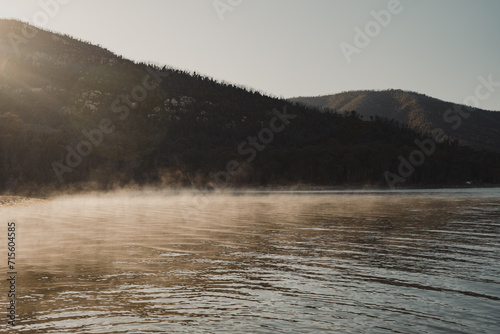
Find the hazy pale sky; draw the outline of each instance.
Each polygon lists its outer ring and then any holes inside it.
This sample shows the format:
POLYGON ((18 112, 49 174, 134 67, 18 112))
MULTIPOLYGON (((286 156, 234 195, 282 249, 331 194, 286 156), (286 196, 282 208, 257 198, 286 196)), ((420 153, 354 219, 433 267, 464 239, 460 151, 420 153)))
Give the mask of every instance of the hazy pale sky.
POLYGON ((284 97, 326 95, 348 90, 397 88, 415 91, 453 102, 462 103, 468 97, 475 94, 480 75, 487 80, 489 75, 494 83, 480 89, 482 97, 478 107, 500 111, 500 0, 201 0, 0 0, 0 17, 24 19, 36 25, 101 45, 116 53, 137 61, 150 61, 196 72, 233 83, 255 88, 263 92, 284 97), (341 42, 350 55, 350 64, 341 48, 341 42), (379 13, 378 22, 372 12, 379 13))

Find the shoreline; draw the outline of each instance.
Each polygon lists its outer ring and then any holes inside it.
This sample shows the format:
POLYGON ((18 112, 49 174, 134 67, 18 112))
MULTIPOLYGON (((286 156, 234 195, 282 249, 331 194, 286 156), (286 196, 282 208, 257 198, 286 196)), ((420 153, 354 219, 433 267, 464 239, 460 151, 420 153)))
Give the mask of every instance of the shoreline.
POLYGON ((221 193, 242 195, 247 194, 271 194, 288 193, 292 194, 309 193, 360 193, 364 192, 371 193, 397 193, 402 192, 409 193, 413 191, 417 193, 428 191, 461 190, 462 191, 470 190, 489 189, 500 189, 500 185, 457 185, 445 186, 441 185, 427 186, 403 187, 397 187, 393 188, 362 185, 336 186, 329 186, 307 185, 284 186, 277 186, 277 185, 266 187, 262 186, 234 187, 207 188, 185 187, 146 186, 132 187, 127 187, 112 189, 100 189, 68 191, 54 191, 46 193, 44 196, 34 195, 30 196, 22 193, 0 195, 0 207, 28 205, 46 202, 52 198, 67 195, 74 195, 94 193, 101 194, 116 192, 158 192, 169 192, 175 194, 186 192, 205 194, 214 194, 221 193))
POLYGON ((44 199, 32 197, 19 196, 13 195, 0 195, 0 207, 8 207, 19 206, 35 204, 45 202, 46 200, 44 199))

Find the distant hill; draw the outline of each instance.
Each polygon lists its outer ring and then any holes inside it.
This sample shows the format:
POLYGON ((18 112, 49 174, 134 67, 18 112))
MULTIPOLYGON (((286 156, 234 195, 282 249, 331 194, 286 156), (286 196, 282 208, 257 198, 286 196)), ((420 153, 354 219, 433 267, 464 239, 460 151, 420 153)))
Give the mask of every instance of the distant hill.
POLYGON ((290 100, 323 109, 327 109, 341 114, 355 110, 363 120, 371 120, 378 116, 403 124, 420 133, 429 134, 436 128, 443 129, 446 134, 446 139, 456 139, 461 144, 480 150, 500 151, 500 112, 496 112, 472 108, 447 102, 421 94, 399 90, 388 90, 384 91, 354 91, 331 95, 315 97, 301 97, 290 100), (455 114, 448 111, 454 111, 457 107, 472 115, 459 124, 455 114))
MULTIPOLYGON (((413 130, 383 119, 366 122, 351 114, 325 113, 319 109, 272 97, 194 73, 130 61, 103 48, 70 37, 31 27, 17 21, 0 20, 0 191, 15 193, 44 192, 50 190, 107 189, 129 185, 154 185, 164 187, 194 187, 198 188, 284 186, 310 185, 326 187, 347 186, 366 186, 387 187, 385 171, 397 172, 400 164, 399 156, 407 157, 416 149, 415 140, 426 137, 413 130)), ((463 185, 470 180, 478 184, 500 184, 500 154, 473 151, 443 140, 436 149, 401 185, 463 185)))

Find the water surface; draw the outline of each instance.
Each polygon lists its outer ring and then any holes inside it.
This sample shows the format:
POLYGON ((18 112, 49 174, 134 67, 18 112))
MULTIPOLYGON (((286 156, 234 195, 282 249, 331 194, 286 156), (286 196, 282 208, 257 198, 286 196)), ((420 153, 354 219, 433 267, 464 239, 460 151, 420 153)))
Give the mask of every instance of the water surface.
MULTIPOLYGON (((14 219, 18 226, 17 294, 18 333, 411 333, 499 333, 500 326, 500 190, 459 190, 380 192, 287 192, 208 194, 179 194, 151 191, 68 196, 29 206, 0 208, 0 216, 5 224, 1 246, 6 248, 6 221, 14 219)), ((0 301, 3 311, 7 304, 8 281, 1 279, 0 284, 0 301)), ((1 316, 0 333, 9 333, 6 316, 1 316)), ((1 262, 0 271, 7 277, 6 260, 1 262)))

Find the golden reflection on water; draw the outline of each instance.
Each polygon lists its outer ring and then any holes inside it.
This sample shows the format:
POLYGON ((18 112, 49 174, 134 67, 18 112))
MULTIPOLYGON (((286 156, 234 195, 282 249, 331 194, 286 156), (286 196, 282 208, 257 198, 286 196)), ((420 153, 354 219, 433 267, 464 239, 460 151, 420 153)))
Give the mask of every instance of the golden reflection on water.
MULTIPOLYGON (((18 330, 23 333, 56 333, 65 331, 73 333, 180 332, 219 332, 224 328, 231 332, 321 331, 362 332, 373 327, 392 332, 403 331, 408 324, 424 333, 432 327, 447 331, 463 328, 482 328, 486 334, 499 319, 493 311, 499 304, 500 201, 496 195, 451 193, 389 194, 382 193, 292 194, 179 194, 145 191, 85 195, 62 197, 29 206, 0 208, 2 221, 15 220, 18 226, 18 330), (464 320, 466 314, 475 316, 475 321, 464 320)), ((6 293, 0 293, 0 303, 7 305, 6 293)), ((0 332, 8 330, 5 320, 0 326, 0 332)), ((7 283, 2 281, 0 291, 7 291, 7 283)), ((1 260, 0 272, 8 272, 1 260)))

